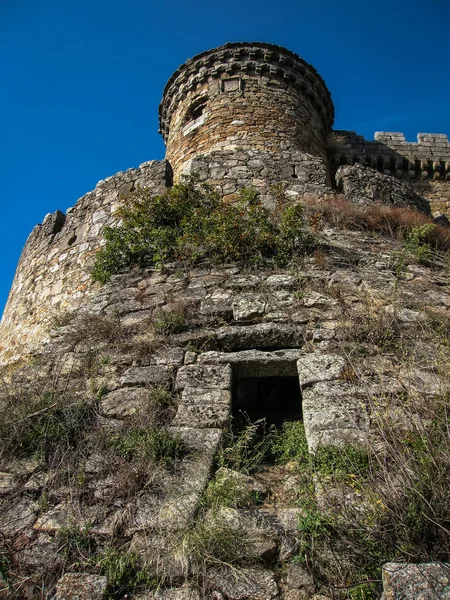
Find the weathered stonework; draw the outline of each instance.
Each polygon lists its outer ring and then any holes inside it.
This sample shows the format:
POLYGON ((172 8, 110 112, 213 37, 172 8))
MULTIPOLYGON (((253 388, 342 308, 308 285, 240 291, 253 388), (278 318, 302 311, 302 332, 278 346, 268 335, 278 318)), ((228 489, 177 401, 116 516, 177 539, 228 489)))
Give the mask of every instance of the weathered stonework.
POLYGON ((335 130, 332 135, 331 146, 334 165, 342 165, 358 163, 376 169, 385 174, 410 179, 430 179, 446 181, 450 180, 450 143, 446 134, 436 134, 418 133, 418 142, 407 142, 403 133, 393 132, 375 132, 375 140, 367 140, 351 131, 335 130))
POLYGON ((148 161, 137 168, 120 173, 99 182, 94 190, 81 198, 65 215, 60 211, 46 216, 42 224, 35 227, 27 240, 18 264, 15 277, 1 323, 0 356, 7 360, 18 359, 25 346, 30 351, 37 340, 41 341, 53 320, 59 315, 78 309, 85 304, 92 291, 99 288, 92 281, 90 274, 96 251, 103 244, 102 233, 105 226, 114 224, 118 220, 114 213, 120 205, 120 197, 139 186, 149 186, 157 194, 162 192, 171 181, 170 169, 166 161, 148 161))
MULTIPOLYGON (((449 393, 446 328, 450 309, 450 275, 438 253, 432 269, 420 265, 396 239, 361 231, 340 230, 316 220, 317 253, 286 269, 244 271, 241 265, 165 265, 164 269, 138 268, 116 275, 104 287, 92 282, 90 272, 106 226, 117 225, 121 196, 145 185, 156 197, 186 173, 216 188, 224 203, 237 201, 241 187, 255 187, 268 208, 275 209, 280 196, 284 202, 318 197, 314 211, 338 192, 357 204, 379 203, 416 209, 425 214, 448 209, 450 150, 446 136, 420 134, 418 144, 407 144, 401 134, 380 134, 370 143, 350 132, 332 132, 333 106, 325 84, 313 68, 288 50, 264 43, 234 43, 202 53, 179 68, 167 84, 160 109, 161 128, 167 147, 167 161, 151 161, 102 181, 65 214, 57 210, 33 230, 24 248, 0 327, 0 362, 2 381, 26 395, 34 385, 40 395, 50 383, 57 402, 38 409, 12 425, 38 417, 64 399, 96 406, 86 433, 97 441, 139 425, 146 432, 162 429, 184 442, 186 452, 171 467, 151 460, 133 463, 89 441, 78 455, 61 457, 55 464, 24 453, 0 458, 0 524, 2 553, 21 574, 17 590, 28 600, 47 596, 60 599, 101 598, 110 582, 79 555, 72 573, 60 534, 87 532, 97 550, 113 546, 132 553, 159 585, 127 594, 132 600, 234 600, 329 600, 315 594, 317 584, 308 567, 291 562, 305 542, 299 523, 305 509, 299 507, 299 492, 306 483, 290 463, 276 466, 265 480, 223 467, 215 474, 245 491, 254 503, 205 509, 206 492, 226 430, 247 413, 240 401, 254 389, 289 379, 293 387, 272 388, 272 396, 256 395, 257 410, 273 410, 272 417, 304 422, 305 451, 314 454, 324 444, 344 448, 348 444, 382 450, 383 440, 373 426, 377 416, 387 410, 393 429, 407 438, 414 428, 415 403, 439 401, 449 393), (247 545, 239 550, 239 566, 211 563, 199 573, 185 543, 194 524, 214 527, 219 524, 247 537, 247 545), (181 330, 170 334, 159 331, 154 317, 183 307, 181 330), (171 397, 160 421, 156 417, 154 387, 171 397), (279 408, 290 394, 295 417, 279 408)), ((408 566, 391 563, 383 571, 386 600, 419 594, 425 598, 448 594, 448 566, 435 564, 408 566)), ((313 474, 308 485, 320 511, 333 510, 334 497, 324 493, 323 483, 313 474)), ((360 514, 373 518, 358 486, 347 491, 346 502, 357 503, 360 514)), ((4 396, 1 410, 9 408, 4 396)))
POLYGON ((407 143, 402 134, 378 133, 374 142, 368 142, 352 132, 331 131, 334 110, 329 91, 315 69, 289 50, 268 43, 232 43, 200 54, 188 61, 175 72, 166 86, 160 108, 160 126, 167 148, 167 161, 151 161, 102 181, 64 214, 60 211, 46 217, 32 232, 24 248, 1 323, 0 363, 19 359, 25 347, 29 350, 46 338, 49 323, 66 313, 84 306, 96 286, 91 282, 90 271, 96 251, 103 243, 102 231, 106 225, 114 225, 121 196, 133 190, 137 185, 149 186, 155 196, 184 174, 198 173, 200 179, 216 187, 225 202, 235 202, 240 188, 251 186, 257 189, 267 207, 274 208, 281 189, 292 202, 307 196, 326 197, 336 193, 336 183, 357 203, 363 198, 400 205, 413 205, 428 214, 427 197, 434 213, 445 213, 450 207, 449 177, 450 167, 450 146, 445 135, 420 134, 418 144, 407 143), (361 166, 352 171, 358 178, 341 170, 336 182, 334 177, 340 164, 349 169, 354 162, 361 166), (415 195, 399 180, 406 177, 419 195, 415 195), (378 173, 364 168, 373 166, 378 173))
POLYGON ((369 167, 364 167, 357 163, 352 166, 340 166, 336 174, 336 182, 338 189, 349 201, 359 204, 382 204, 394 207, 415 209, 427 215, 431 215, 430 203, 406 184, 401 182, 395 178, 387 175, 383 175, 369 167))
POLYGON ((326 161, 322 158, 298 151, 269 152, 252 149, 238 149, 236 150, 215 150, 209 153, 196 155, 183 166, 182 174, 197 173, 201 181, 207 182, 218 189, 225 202, 232 202, 238 198, 238 191, 243 187, 253 187, 259 191, 262 200, 269 208, 274 208, 277 186, 281 186, 287 196, 292 200, 309 195, 320 196, 333 193, 328 184, 326 161))
MULTIPOLYGON (((147 393, 152 384, 172 386, 178 400, 168 430, 181 436, 192 451, 173 472, 158 472, 157 485, 148 485, 131 496, 122 497, 114 472, 104 476, 101 461, 95 451, 82 457, 83 495, 74 499, 71 488, 34 460, 0 463, 0 529, 9 539, 17 540, 16 560, 37 584, 62 571, 58 551, 58 532, 65 527, 86 527, 99 543, 114 540, 118 530, 124 533, 131 549, 151 572, 165 579, 161 591, 132 596, 136 600, 151 598, 205 598, 184 587, 190 582, 189 559, 171 547, 171 540, 181 539, 195 518, 214 463, 214 456, 233 411, 233 385, 237 378, 296 377, 300 383, 303 420, 310 452, 322 444, 371 443, 372 399, 399 394, 400 405, 390 409, 397 428, 410 426, 401 413, 405 390, 414 397, 434 398, 448 389, 448 382, 435 372, 439 347, 416 348, 421 366, 410 365, 406 371, 391 354, 373 356, 372 345, 363 338, 357 353, 353 345, 350 369, 344 341, 349 329, 348 318, 367 320, 367 306, 375 297, 377 314, 395 316, 404 336, 419 325, 428 311, 444 319, 450 309, 450 278, 446 270, 432 271, 409 263, 400 279, 389 267, 389 259, 399 248, 397 241, 369 234, 328 230, 321 233, 322 245, 330 250, 326 265, 317 266, 314 258, 307 258, 300 269, 246 272, 235 266, 181 270, 175 265, 162 272, 148 268, 121 274, 100 289, 92 289, 81 311, 75 311, 69 324, 55 327, 47 346, 41 347, 31 368, 39 377, 48 370, 65 390, 72 377, 84 396, 92 381, 86 365, 93 347, 88 333, 75 344, 69 336, 86 317, 112 320, 130 332, 126 349, 119 351, 114 343, 100 342, 97 349, 96 383, 104 389, 99 405, 101 431, 120 431, 130 419, 145 419, 148 415, 147 393), (167 309, 183 301, 192 308, 185 330, 167 337, 155 334, 149 324, 154 310, 167 309), (343 268, 343 249, 351 249, 352 262, 343 268), (37 502, 45 492, 48 503, 43 507, 37 502), (244 307, 251 320, 242 319, 244 307)), ((224 509, 220 517, 238 532, 246 531, 250 539, 244 557, 266 565, 291 560, 299 548, 298 520, 303 511, 293 502, 246 509, 224 509)), ((230 598, 314 598, 314 582, 307 572, 288 572, 285 583, 267 566, 239 568, 236 578, 225 577, 222 571, 208 571, 208 586, 230 598)), ((88 573, 65 574, 56 591, 62 599, 100 592, 105 580, 88 573)), ((264 487, 259 481, 241 477, 241 482, 264 496, 264 487)), ((406 584, 385 576, 387 590, 403 590, 406 584)), ((290 472, 295 490, 299 487, 294 473, 290 472)), ((217 517, 208 513, 206 521, 217 517)), ((420 590, 428 583, 420 580, 420 590)), ((289 490, 289 478, 283 485, 289 490)))
POLYGON ((295 54, 281 47, 258 42, 250 43, 229 43, 219 48, 204 52, 189 60, 176 71, 166 86, 160 108, 160 128, 167 147, 167 158, 171 163, 177 180, 186 161, 197 155, 214 150, 254 149, 268 152, 299 151, 326 158, 326 142, 334 117, 334 111, 329 92, 323 81, 314 68, 295 54))

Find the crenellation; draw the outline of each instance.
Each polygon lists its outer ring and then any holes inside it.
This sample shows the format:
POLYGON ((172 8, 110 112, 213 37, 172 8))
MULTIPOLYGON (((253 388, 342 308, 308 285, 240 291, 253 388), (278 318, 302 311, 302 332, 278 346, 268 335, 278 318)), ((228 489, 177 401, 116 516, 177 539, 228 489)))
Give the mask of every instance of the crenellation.
POLYGON ((418 181, 425 180, 435 181, 439 180, 450 181, 450 144, 446 134, 430 134, 418 133, 417 142, 407 142, 404 134, 400 132, 376 132, 373 140, 367 140, 352 131, 334 131, 331 136, 330 151, 332 163, 331 169, 334 174, 339 166, 358 163, 375 169, 381 173, 410 180, 414 186, 418 181))

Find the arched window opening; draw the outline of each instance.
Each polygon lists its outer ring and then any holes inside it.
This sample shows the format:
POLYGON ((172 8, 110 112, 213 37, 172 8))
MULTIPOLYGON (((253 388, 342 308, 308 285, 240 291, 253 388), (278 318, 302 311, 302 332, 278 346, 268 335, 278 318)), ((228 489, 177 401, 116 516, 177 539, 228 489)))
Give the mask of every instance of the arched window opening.
POLYGON ((208 100, 207 96, 203 96, 194 100, 188 108, 185 114, 184 120, 184 124, 187 124, 200 118, 203 114, 206 107, 207 101, 208 100))

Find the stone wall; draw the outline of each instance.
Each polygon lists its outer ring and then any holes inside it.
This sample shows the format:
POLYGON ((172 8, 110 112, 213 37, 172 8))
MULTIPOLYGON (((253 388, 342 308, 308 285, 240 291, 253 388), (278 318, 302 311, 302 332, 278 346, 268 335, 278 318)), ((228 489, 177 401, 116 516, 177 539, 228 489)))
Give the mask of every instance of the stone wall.
POLYGON ((326 164, 322 158, 313 156, 299 151, 273 153, 250 149, 239 149, 235 151, 218 150, 203 154, 197 155, 186 163, 183 170, 183 174, 197 173, 201 181, 205 181, 217 188, 223 197, 225 202, 232 202, 238 198, 237 192, 243 187, 254 187, 260 192, 263 203, 270 208, 275 208, 274 190, 273 186, 280 183, 290 199, 311 194, 316 196, 334 192, 328 186, 328 176, 326 164))
MULTIPOLYGON (((181 436, 191 451, 172 471, 156 470, 157 479, 143 479, 134 492, 126 494, 124 463, 118 460, 112 473, 109 455, 102 455, 94 444, 80 454, 72 472, 77 474, 73 488, 52 468, 42 466, 35 459, 25 458, 0 464, 0 526, 24 578, 38 590, 25 598, 40 598, 43 581, 48 587, 67 567, 58 533, 68 527, 87 530, 98 545, 124 543, 162 584, 165 596, 129 594, 135 600, 147 598, 184 598, 182 584, 196 581, 195 573, 189 572, 178 542, 195 521, 214 462, 214 454, 233 412, 233 378, 297 376, 301 386, 302 411, 309 450, 314 452, 320 444, 369 443, 380 449, 380 438, 370 438, 373 411, 388 410, 394 429, 406 436, 414 424, 406 407, 415 397, 426 403, 448 391, 448 380, 436 366, 446 355, 441 336, 436 340, 424 339, 428 312, 446 319, 450 310, 450 277, 446 269, 426 269, 407 259, 401 278, 392 267, 392 259, 401 247, 397 240, 364 233, 327 229, 320 235, 326 257, 311 257, 290 270, 246 271, 234 265, 180 270, 176 264, 161 271, 146 268, 122 274, 89 296, 83 314, 74 314, 71 322, 54 330, 51 341, 24 372, 53 377, 64 392, 72 385, 86 399, 86 391, 101 386, 102 394, 98 404, 98 436, 125 430, 129 422, 149 418, 148 390, 158 384, 176 390, 177 402, 168 430, 181 436), (364 335, 366 322, 380 323, 383 318, 401 340, 409 340, 414 331, 422 343, 412 342, 405 359, 381 338, 364 335), (168 336, 152 327, 155 315, 178 310, 186 307, 186 326, 168 336), (111 330, 101 328, 106 323, 127 337, 111 337, 111 330)), ((278 480, 281 466, 276 465, 273 493, 265 486, 270 477, 258 481, 234 471, 232 476, 269 501, 252 507, 227 508, 225 523, 248 535, 244 559, 255 559, 256 567, 237 565, 234 573, 219 578, 214 570, 208 571, 208 588, 231 598, 314 598, 314 581, 309 577, 310 592, 296 595, 279 574, 290 569, 301 544, 298 523, 304 513, 295 494, 305 486, 304 474, 296 472, 289 463, 278 480), (237 594, 237 574, 256 588, 237 594)), ((372 505, 362 486, 344 488, 346 512, 354 501, 369 519, 372 505)), ((311 479, 318 508, 326 509, 323 479, 311 479)), ((393 573, 384 573, 387 589, 410 589, 393 573)), ((93 566, 79 561, 80 578, 89 578, 93 566)), ((339 490, 331 490, 328 510, 336 510, 339 490)), ((206 524, 214 523, 214 511, 199 513, 206 524)), ((80 596, 82 581, 71 582, 80 596)))
POLYGON ((411 179, 433 179, 450 181, 450 143, 446 134, 418 134, 418 143, 407 142, 403 133, 389 132, 375 132, 375 140, 369 141, 354 132, 335 130, 331 138, 331 153, 335 166, 358 163, 374 168, 386 174, 398 177, 405 177, 411 179))
POLYGON ((334 119, 334 111, 329 93, 323 81, 314 69, 296 55, 280 47, 258 43, 232 43, 198 55, 177 70, 167 84, 160 108, 160 126, 167 148, 167 157, 173 167, 176 180, 186 161, 197 154, 219 149, 249 148, 271 152, 287 150, 298 150, 326 158, 325 141, 334 119))
POLYGON ((36 226, 28 238, 19 261, 13 283, 1 322, 1 335, 0 356, 2 360, 16 359, 26 346, 29 352, 42 337, 49 324, 56 315, 79 308, 97 287, 91 280, 90 268, 93 263, 96 250, 102 245, 102 233, 105 226, 114 224, 117 220, 114 214, 118 207, 120 196, 131 191, 138 185, 151 187, 156 194, 164 190, 170 180, 170 170, 167 161, 148 161, 135 169, 131 169, 99 182, 94 190, 82 197, 65 215, 60 211, 46 216, 42 224, 36 226))
POLYGON ((356 163, 352 166, 340 166, 336 174, 336 182, 338 189, 348 201, 358 204, 382 204, 390 206, 417 210, 427 215, 431 215, 430 202, 414 191, 412 187, 393 177, 379 173, 375 170, 356 163))
POLYGON ((340 165, 352 165, 356 163, 373 168, 381 173, 403 179, 407 179, 409 184, 421 195, 430 200, 433 213, 448 213, 450 209, 450 143, 446 134, 426 134, 418 133, 418 142, 407 142, 403 133, 391 132, 375 132, 375 140, 368 140, 352 131, 335 130, 332 134, 329 141, 330 170, 333 175, 340 165))

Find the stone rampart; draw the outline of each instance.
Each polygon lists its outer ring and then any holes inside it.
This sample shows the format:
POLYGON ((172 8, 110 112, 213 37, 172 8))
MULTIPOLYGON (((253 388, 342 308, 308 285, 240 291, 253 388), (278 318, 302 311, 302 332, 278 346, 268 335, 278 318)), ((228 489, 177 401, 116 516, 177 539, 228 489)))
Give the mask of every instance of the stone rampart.
POLYGON ((411 186, 393 177, 382 174, 368 167, 364 167, 356 163, 354 166, 347 165, 339 167, 336 176, 336 182, 339 190, 347 200, 357 204, 382 204, 394 207, 414 209, 430 217, 431 210, 429 201, 414 191, 411 186))
POLYGON ((105 226, 114 224, 117 220, 115 213, 119 205, 120 196, 131 191, 138 185, 151 187, 156 194, 162 192, 170 181, 170 170, 167 161, 148 161, 135 169, 131 169, 99 182, 94 190, 84 196, 65 214, 60 211, 47 215, 42 223, 34 228, 27 241, 19 261, 14 280, 1 322, 1 335, 0 356, 2 360, 10 360, 19 357, 25 346, 29 352, 36 343, 42 339, 51 321, 59 314, 76 309, 83 305, 97 285, 91 281, 90 270, 96 251, 102 244, 102 233, 105 226))
POLYGON ((332 135, 331 154, 335 166, 359 163, 377 170, 388 175, 418 180, 427 179, 450 181, 450 143, 446 134, 426 134, 418 133, 418 142, 407 142, 403 133, 393 132, 376 132, 374 141, 367 140, 351 131, 341 131, 335 130, 332 135))

